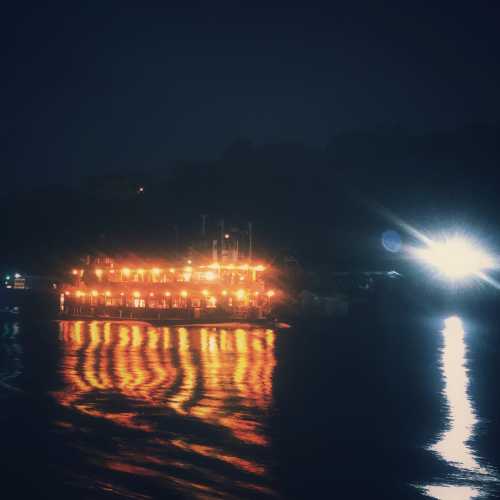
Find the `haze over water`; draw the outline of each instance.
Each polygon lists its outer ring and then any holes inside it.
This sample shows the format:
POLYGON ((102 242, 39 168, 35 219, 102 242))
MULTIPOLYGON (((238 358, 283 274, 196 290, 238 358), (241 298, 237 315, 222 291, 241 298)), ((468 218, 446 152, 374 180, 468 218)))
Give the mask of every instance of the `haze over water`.
POLYGON ((498 498, 497 474, 500 458, 494 442, 500 430, 498 406, 491 377, 500 372, 492 317, 484 325, 446 316, 409 317, 365 317, 367 321, 351 320, 274 330, 249 326, 156 327, 140 322, 104 322, 4 323, 1 330, 0 361, 3 442, 7 483, 17 498, 108 498, 300 498, 321 496, 336 498, 431 498, 445 499, 498 498))

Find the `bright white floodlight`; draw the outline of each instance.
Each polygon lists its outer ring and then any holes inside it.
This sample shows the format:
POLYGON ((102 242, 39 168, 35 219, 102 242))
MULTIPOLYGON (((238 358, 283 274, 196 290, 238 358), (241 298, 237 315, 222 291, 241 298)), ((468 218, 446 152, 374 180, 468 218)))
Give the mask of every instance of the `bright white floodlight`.
POLYGON ((428 242, 427 248, 415 250, 415 253, 418 258, 434 267, 445 276, 452 280, 459 280, 492 268, 495 264, 494 259, 472 242, 466 239, 459 237, 455 237, 440 242, 432 241, 428 242))

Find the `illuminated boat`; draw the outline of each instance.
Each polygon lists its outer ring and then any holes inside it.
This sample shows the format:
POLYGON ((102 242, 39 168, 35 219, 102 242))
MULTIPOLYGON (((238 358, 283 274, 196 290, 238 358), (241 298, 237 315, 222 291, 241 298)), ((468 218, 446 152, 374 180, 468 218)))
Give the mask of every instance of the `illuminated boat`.
POLYGON ((70 281, 62 286, 60 296, 60 313, 62 317, 135 319, 151 321, 215 322, 249 320, 266 320, 271 318, 274 305, 281 294, 267 285, 264 276, 267 268, 262 264, 235 262, 204 262, 195 264, 190 260, 181 263, 163 262, 141 262, 140 266, 127 262, 116 262, 111 259, 98 259, 94 263, 72 270, 70 281))

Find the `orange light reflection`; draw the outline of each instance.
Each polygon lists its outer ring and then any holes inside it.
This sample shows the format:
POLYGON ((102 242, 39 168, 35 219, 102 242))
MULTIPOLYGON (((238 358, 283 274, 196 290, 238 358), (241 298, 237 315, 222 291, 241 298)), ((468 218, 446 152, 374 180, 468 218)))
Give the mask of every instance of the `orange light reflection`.
MULTIPOLYGON (((275 334, 272 330, 258 329, 223 329, 214 327, 196 328, 156 328, 141 322, 61 321, 60 326, 60 337, 63 348, 62 370, 66 384, 63 390, 54 394, 61 404, 96 418, 103 418, 121 426, 157 434, 158 420, 148 418, 148 412, 168 416, 169 413, 197 421, 227 435, 219 446, 200 442, 200 436, 184 435, 166 442, 175 449, 218 461, 256 477, 266 476, 266 468, 250 458, 235 454, 234 450, 245 450, 247 445, 265 447, 269 444, 264 429, 263 421, 272 401, 272 380, 275 363, 274 344, 275 334), (115 400, 117 395, 128 400, 126 411, 106 402, 115 400), (240 444, 231 447, 232 452, 224 451, 227 439, 240 444)), ((108 462, 110 468, 133 471, 137 464, 128 469, 118 458, 108 462)), ((266 486, 254 485, 258 489, 266 486)))

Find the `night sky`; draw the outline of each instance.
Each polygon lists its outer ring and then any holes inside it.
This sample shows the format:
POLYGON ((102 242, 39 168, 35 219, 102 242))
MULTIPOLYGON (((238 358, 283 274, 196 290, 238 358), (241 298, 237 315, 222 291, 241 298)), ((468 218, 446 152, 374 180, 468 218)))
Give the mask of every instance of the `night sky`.
POLYGON ((394 126, 423 131, 445 129, 478 122, 495 122, 500 114, 499 84, 500 74, 497 57, 499 9, 495 2, 428 2, 379 2, 282 3, 231 2, 180 2, 178 8, 171 2, 70 2, 43 6, 19 2, 2 11, 2 43, 1 184, 3 192, 14 186, 30 187, 52 182, 75 182, 86 174, 163 168, 178 159, 216 159, 232 141, 243 137, 259 143, 296 142, 323 148, 336 132, 394 126))

